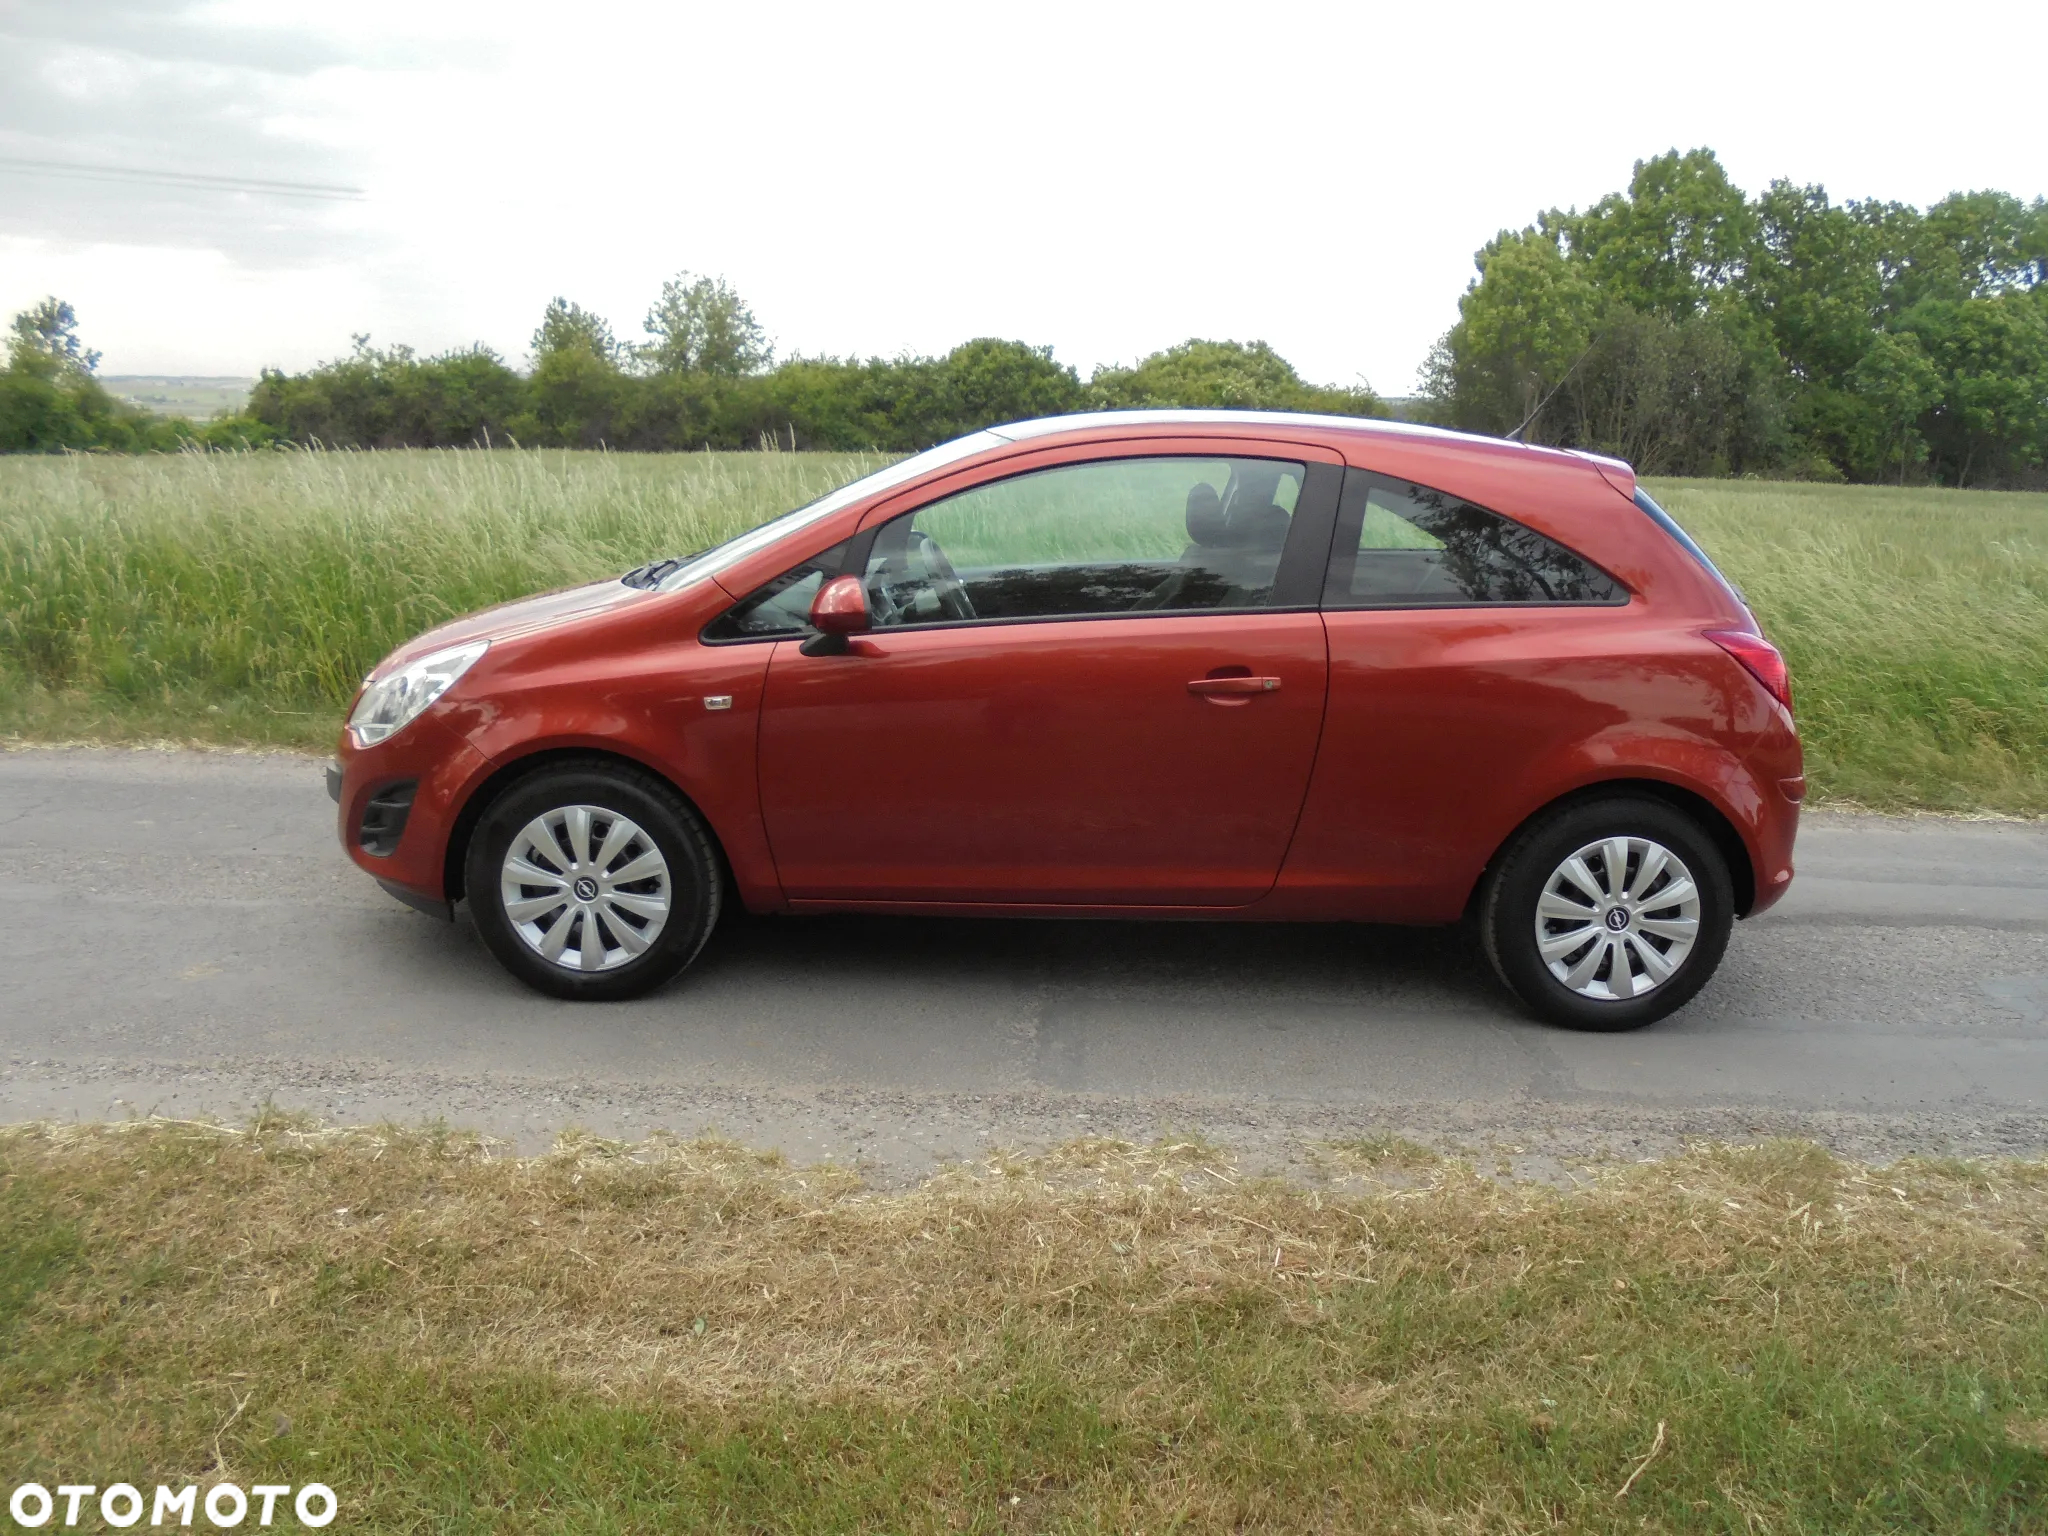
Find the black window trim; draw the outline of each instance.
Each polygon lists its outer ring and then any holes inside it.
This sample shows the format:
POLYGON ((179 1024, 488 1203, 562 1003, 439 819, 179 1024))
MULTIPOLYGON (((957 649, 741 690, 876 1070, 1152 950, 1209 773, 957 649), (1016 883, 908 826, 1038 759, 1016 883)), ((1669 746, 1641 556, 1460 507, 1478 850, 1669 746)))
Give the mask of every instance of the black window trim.
MULTIPOLYGON (((1273 594, 1290 600, 1249 607, 1174 609, 949 620, 892 626, 869 633, 877 636, 996 626, 1318 612, 1347 474, 1345 466, 1302 456, 1308 445, 1246 444, 1267 451, 1113 454, 1026 469, 941 495, 859 529, 847 538, 839 575, 864 576, 873 544, 883 527, 957 496, 1050 470, 1096 464, 1165 459, 1258 459, 1304 465, 1304 479, 1275 576, 1273 594)), ((807 628, 769 634, 714 638, 707 635, 709 628, 753 596, 751 591, 709 618, 698 634, 699 644, 719 647, 804 640, 815 633, 807 628)))
POLYGON ((1636 596, 1629 584, 1576 548, 1511 517, 1462 496, 1398 476, 1352 466, 1346 469, 1339 510, 1333 521, 1330 549, 1324 570, 1321 612, 1484 610, 1551 608, 1625 608, 1636 596), (1608 599, 1550 599, 1494 601, 1463 598, 1452 601, 1331 601, 1328 583, 1340 560, 1339 550, 1347 530, 1354 540, 1362 528, 1367 499, 1374 487, 1416 487, 1453 498, 1556 545, 1611 581, 1622 595, 1608 599))
MULTIPOLYGON (((793 630, 722 637, 709 634, 712 628, 752 599, 765 582, 718 610, 700 626, 697 636, 698 644, 708 647, 726 647, 805 639, 816 633, 807 627, 793 630)), ((813 554, 791 564, 777 575, 782 575, 799 565, 805 564, 841 545, 849 546, 860 541, 861 535, 855 534, 828 544, 813 554)), ((846 574, 842 557, 842 568, 838 574, 846 574)), ((827 576, 829 581, 837 576, 827 576)))

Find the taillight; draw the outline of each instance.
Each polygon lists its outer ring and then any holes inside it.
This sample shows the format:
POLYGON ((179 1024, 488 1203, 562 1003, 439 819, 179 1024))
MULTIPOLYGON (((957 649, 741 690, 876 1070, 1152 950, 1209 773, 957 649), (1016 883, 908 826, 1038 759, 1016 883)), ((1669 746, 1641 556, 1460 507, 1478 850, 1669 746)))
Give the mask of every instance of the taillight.
POLYGON ((1705 632, 1705 636, 1742 664, 1770 694, 1789 710, 1793 706, 1788 666, 1783 656, 1774 645, 1759 635, 1741 631, 1714 630, 1705 632))

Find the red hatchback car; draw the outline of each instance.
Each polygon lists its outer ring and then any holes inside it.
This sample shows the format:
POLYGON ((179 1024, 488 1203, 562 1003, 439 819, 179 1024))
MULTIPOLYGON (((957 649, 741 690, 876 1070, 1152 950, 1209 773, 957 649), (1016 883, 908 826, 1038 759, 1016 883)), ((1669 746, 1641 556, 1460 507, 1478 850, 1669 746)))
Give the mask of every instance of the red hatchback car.
POLYGON ((1577 1028, 1622 1029, 1658 1019, 1694 995, 1719 964, 1734 918, 1764 910, 1786 890, 1803 779, 1785 665, 1738 595, 1618 461, 1393 423, 1251 412, 1137 412, 1056 418, 983 431, 896 464, 709 551, 451 622, 400 648, 366 679, 330 774, 344 848, 396 897, 446 916, 464 898, 485 941, 516 976, 563 998, 614 999, 645 993, 691 963, 731 898, 750 910, 1440 923, 1471 917, 1498 976, 1535 1014, 1577 1028))

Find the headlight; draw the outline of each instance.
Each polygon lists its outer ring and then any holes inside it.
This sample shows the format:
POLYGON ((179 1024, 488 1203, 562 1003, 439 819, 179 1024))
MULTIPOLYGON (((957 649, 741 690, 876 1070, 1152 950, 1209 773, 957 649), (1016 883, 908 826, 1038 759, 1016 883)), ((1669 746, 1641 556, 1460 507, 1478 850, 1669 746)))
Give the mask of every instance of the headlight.
POLYGON ((438 699, 487 651, 489 641, 478 641, 434 652, 406 664, 367 687, 348 721, 348 728, 358 748, 374 745, 397 733, 438 699))

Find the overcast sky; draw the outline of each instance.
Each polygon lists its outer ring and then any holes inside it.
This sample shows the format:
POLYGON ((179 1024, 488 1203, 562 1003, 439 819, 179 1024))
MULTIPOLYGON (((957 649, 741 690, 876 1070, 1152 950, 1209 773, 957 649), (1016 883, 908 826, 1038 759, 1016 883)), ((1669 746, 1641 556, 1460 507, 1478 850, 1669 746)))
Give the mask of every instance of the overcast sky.
POLYGON ((1716 4, 1399 5, 1288 3, 832 5, 419 0, 0 0, 0 312, 54 292, 72 301, 107 373, 241 374, 345 353, 353 332, 432 351, 480 339, 519 364, 545 302, 562 293, 634 336, 663 279, 684 268, 724 275, 748 298, 783 354, 939 352, 978 334, 1046 343, 1084 372, 1194 336, 1268 340, 1313 380, 1407 393, 1429 344, 1450 324, 1480 242, 1550 206, 1583 205, 1626 183, 1632 161, 1674 147, 1711 146, 1751 192, 1778 176, 1922 205, 1960 188, 2048 192, 2048 141, 2040 124, 2048 5, 1716 4), (360 200, 57 178, 17 168, 27 160, 362 188, 360 200))

